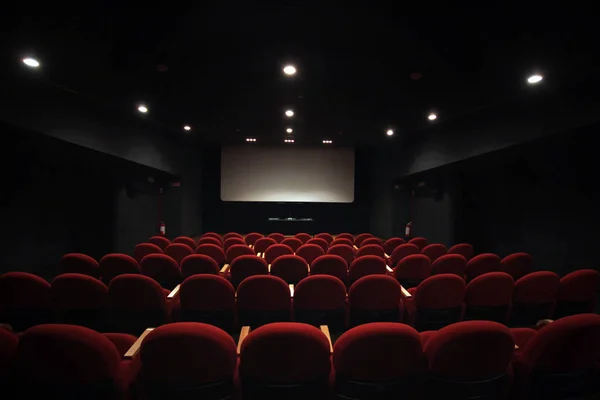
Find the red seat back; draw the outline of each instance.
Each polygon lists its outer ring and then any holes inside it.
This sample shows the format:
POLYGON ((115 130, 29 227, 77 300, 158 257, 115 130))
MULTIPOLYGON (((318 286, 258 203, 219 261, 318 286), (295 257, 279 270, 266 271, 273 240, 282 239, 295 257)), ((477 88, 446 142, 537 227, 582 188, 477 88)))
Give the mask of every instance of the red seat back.
POLYGON ((447 253, 447 250, 445 246, 441 244, 431 244, 426 246, 421 250, 421 254, 423 254, 430 258, 431 261, 433 262, 439 258, 447 253))
POLYGON ((311 271, 310 269, 311 276, 314 275, 324 274, 336 277, 346 284, 348 279, 348 263, 340 256, 332 254, 328 254, 319 257, 314 260, 311 266, 311 271))
POLYGON ((234 238, 239 238, 243 240, 243 236, 239 233, 235 232, 229 232, 223 236, 223 239, 224 243, 227 239, 234 238))
MULTIPOLYGON (((88 275, 99 279, 100 274, 99 263, 93 258, 87 255, 79 253, 68 253, 63 256, 60 263, 61 273, 76 273, 88 275)), ((156 246, 149 244, 145 244, 149 246, 157 247, 156 246)), ((158 251, 163 251, 158 248, 158 251)))
POLYGON ((218 233, 212 232, 205 232, 207 233, 202 234, 201 238, 210 237, 214 238, 220 241, 222 245, 223 241, 223 238, 218 233))
POLYGON ((193 249, 196 248, 196 243, 192 238, 185 236, 179 236, 172 241, 172 243, 179 243, 184 244, 188 246, 193 249))
POLYGON ((354 238, 354 245, 355 245, 360 248, 360 247, 362 243, 365 239, 373 237, 373 235, 369 233, 361 233, 354 238))
POLYGON ((171 245, 171 241, 167 238, 163 236, 153 236, 147 241, 150 243, 156 245, 162 249, 163 251, 170 243, 171 245))
POLYGON ((331 244, 334 239, 332 235, 328 233, 320 233, 316 235, 315 234, 315 238, 323 239, 329 244, 327 245, 331 244))
POLYGON ((392 321, 400 321, 402 315, 401 288, 399 283, 393 277, 382 275, 369 275, 361 278, 354 283, 350 288, 348 292, 348 302, 351 309, 351 325, 358 325, 359 323, 379 321, 379 315, 367 317, 362 315, 357 318, 354 315, 364 312, 375 312, 379 311, 392 312, 393 317, 386 316, 385 320, 392 321))
POLYGON ((255 255, 255 252, 251 248, 244 244, 235 244, 231 246, 230 246, 226 253, 226 260, 229 264, 230 263, 238 257, 244 255, 255 255))
POLYGON ((463 256, 468 261, 473 257, 474 253, 473 246, 467 243, 461 243, 453 246, 448 250, 448 254, 459 254, 463 256))
POLYGON ((353 247, 353 240, 345 238, 335 238, 330 244, 330 248, 336 245, 340 245, 341 244, 353 247))
POLYGON ((354 241, 354 237, 352 234, 348 233, 341 233, 337 235, 336 235, 334 239, 347 239, 351 241, 353 245, 354 241))
POLYGON ((276 258, 272 263, 270 271, 271 275, 279 277, 289 284, 296 284, 308 276, 308 266, 305 260, 301 257, 290 254, 288 255, 282 255, 276 258))
POLYGON ((346 288, 343 282, 334 276, 326 275, 311 275, 300 282, 295 286, 294 295, 294 308, 308 310, 333 310, 344 309, 346 302, 346 288))
POLYGON ((113 278, 122 274, 141 274, 141 271, 138 262, 132 257, 128 255, 116 253, 112 253, 106 255, 100 259, 99 265, 102 281, 108 285, 113 278))
POLYGON ((395 237, 386 240, 383 245, 385 251, 387 255, 391 255, 395 249, 399 246, 403 244, 405 244, 405 240, 401 238, 395 237))
POLYGON ((329 245, 329 243, 324 239, 315 237, 307 241, 306 244, 314 244, 319 246, 324 250, 322 251, 327 252, 329 245))
POLYGON ((422 254, 415 254, 404 257, 401 261, 400 260, 394 270, 394 277, 406 288, 417 286, 422 281, 430 276, 431 272, 431 263, 430 258, 422 254))
POLYGON ((276 244, 269 246, 265 252, 265 259, 268 264, 272 264, 275 260, 277 258, 284 255, 293 255, 294 253, 293 249, 288 246, 284 244, 276 244))
POLYGON ((239 320, 241 325, 245 325, 256 326, 268 323, 290 320, 290 307, 291 303, 289 285, 279 277, 266 275, 257 275, 249 277, 241 282, 237 290, 237 304, 239 320))
POLYGON ((369 239, 365 240, 363 243, 356 253, 356 257, 360 257, 368 255, 372 255, 385 259, 385 252, 382 246, 378 244, 365 244, 369 239))
POLYGON ((223 245, 223 249, 225 253, 226 253, 231 246, 241 244, 239 245, 244 245, 245 243, 243 239, 243 238, 235 236, 228 238, 224 240, 223 245))
POLYGON ((136 245, 134 249, 134 257, 138 263, 141 262, 142 258, 147 255, 152 254, 162 254, 165 252, 160 247, 154 244, 150 243, 141 243, 136 245))
POLYGON ((181 320, 209 323, 229 331, 233 326, 234 322, 235 308, 235 290, 232 284, 224 278, 217 275, 200 274, 188 277, 182 282, 180 290, 181 320))
POLYGON ((458 307, 462 306, 466 292, 466 285, 463 279, 453 274, 438 274, 430 277, 424 280, 417 288, 413 297, 413 300, 416 306, 427 309, 441 309, 458 307))
MULTIPOLYGON (((500 258, 496 254, 490 253, 485 253, 476 256, 470 259, 467 263, 465 272, 468 281, 480 275, 491 272, 500 272, 500 258)), ((458 253, 452 253, 455 254, 460 254, 458 253)))
POLYGON ((285 236, 283 234, 279 233, 272 233, 267 236, 275 241, 277 243, 281 243, 285 238, 285 236))
POLYGON ((419 254, 420 250, 416 245, 410 244, 403 244, 396 247, 393 251, 390 256, 390 263, 392 266, 396 266, 398 262, 408 255, 419 254))
POLYGON ((268 265, 264 259, 254 255, 245 255, 238 257, 231 263, 230 267, 231 281, 234 287, 236 287, 245 279, 251 276, 256 275, 268 274, 268 265))
POLYGON ((350 282, 354 282, 358 279, 368 275, 378 274, 383 275, 387 274, 386 265, 385 261, 381 257, 370 255, 360 257, 356 258, 352 263, 349 268, 349 278, 350 282))
POLYGON ((336 255, 342 257, 347 262, 348 266, 354 261, 355 257, 355 249, 351 246, 342 244, 340 245, 336 245, 332 246, 328 249, 327 254, 336 255))
POLYGON ((35 275, 23 272, 8 272, 0 275, 0 320, 10 324, 17 331, 23 331, 31 326, 48 322, 49 298, 50 284, 42 278, 35 275))
POLYGON ((360 246, 361 248, 367 245, 377 245, 381 247, 383 247, 383 242, 381 239, 374 237, 371 237, 367 238, 362 241, 360 246))
POLYGON ((196 249, 195 253, 205 255, 210 257, 217 262, 219 266, 225 264, 225 255, 224 250, 220 247, 216 245, 210 244, 200 244, 196 249))
POLYGON ((255 242, 259 239, 264 237, 264 235, 260 233, 254 232, 246 235, 245 239, 245 243, 249 246, 254 245, 255 242))
POLYGON ((277 244, 277 242, 275 239, 268 237, 264 238, 261 238, 256 241, 254 245, 254 250, 256 254, 260 253, 264 253, 268 247, 272 245, 277 244))
POLYGON ((298 233, 294 236, 303 242, 304 245, 308 240, 312 238, 312 236, 306 233, 298 233))
POLYGON ((420 252, 424 247, 426 247, 428 243, 428 242, 426 238, 420 237, 417 237, 410 239, 408 243, 416 245, 419 249, 420 252))
POLYGON ((184 258, 189 255, 194 253, 194 250, 186 244, 178 243, 173 243, 165 248, 165 254, 171 257, 177 262, 178 266, 184 258))
POLYGON ((222 248, 223 244, 221 240, 216 238, 212 236, 207 236, 199 239, 198 244, 198 245, 209 244, 215 245, 222 248))
POLYGON ((212 258, 206 255, 202 254, 192 254, 184 258, 181 263, 181 276, 184 278, 194 275, 199 274, 218 274, 220 269, 218 263, 212 258))
POLYGON ((309 265, 318 257, 325 254, 325 253, 321 246, 314 244, 306 244, 297 249, 296 255, 303 258, 309 265))
POLYGON ((515 281, 522 277, 531 272, 532 272, 533 262, 533 258, 527 253, 515 253, 505 257, 501 262, 500 269, 503 272, 505 272, 512 276, 515 281))
POLYGON ((168 255, 166 254, 151 254, 144 257, 141 262, 141 269, 142 273, 158 282, 163 288, 172 289, 181 282, 181 274, 178 262, 168 255))
POLYGON ((431 273, 432 275, 439 274, 454 274, 463 277, 465 276, 466 264, 466 260, 463 256, 456 254, 448 254, 442 256, 437 259, 432 264, 431 273))
POLYGON ((289 246, 295 253, 299 247, 303 245, 303 242, 299 239, 294 237, 292 238, 288 238, 284 239, 281 243, 282 244, 289 246))

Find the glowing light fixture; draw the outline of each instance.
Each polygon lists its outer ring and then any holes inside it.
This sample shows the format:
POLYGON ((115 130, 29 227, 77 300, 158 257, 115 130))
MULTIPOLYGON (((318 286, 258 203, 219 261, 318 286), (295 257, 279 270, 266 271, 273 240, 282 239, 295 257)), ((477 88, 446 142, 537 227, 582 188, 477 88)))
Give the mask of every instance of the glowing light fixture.
POLYGON ((332 140, 323 140, 322 143, 325 144, 332 144, 332 140))
POLYGON ((285 110, 285 115, 289 117, 292 117, 294 114, 295 113, 291 110, 287 110, 286 112, 285 110))
POLYGON ((283 68, 283 71, 285 74, 290 76, 295 74, 296 73, 296 69, 295 67, 291 65, 288 65, 283 68))
POLYGON ((386 135, 388 136, 392 136, 394 133, 395 132, 391 129, 390 129, 386 131, 386 135))
POLYGON ((530 84, 534 84, 538 83, 543 80, 543 76, 536 74, 533 75, 527 78, 527 82, 530 84))
POLYGON ((188 125, 186 125, 182 128, 186 131, 190 131, 191 129, 192 128, 188 125))
POLYGON ((246 138, 246 142, 256 142, 256 138, 246 138))
POLYGON ((293 129, 291 128, 287 128, 286 131, 288 133, 292 133, 293 131, 293 129))
POLYGON ((40 66, 40 64, 36 59, 27 57, 29 58, 26 58, 22 59, 22 62, 29 67, 36 68, 40 66))
POLYGON ((287 143, 294 143, 294 139, 285 139, 284 142, 287 143))
POLYGON ((430 115, 429 113, 428 120, 433 121, 437 119, 437 115, 435 113, 431 113, 430 115))
POLYGON ((142 113, 146 113, 148 112, 148 108, 144 105, 139 105, 137 109, 138 109, 138 111, 142 113))

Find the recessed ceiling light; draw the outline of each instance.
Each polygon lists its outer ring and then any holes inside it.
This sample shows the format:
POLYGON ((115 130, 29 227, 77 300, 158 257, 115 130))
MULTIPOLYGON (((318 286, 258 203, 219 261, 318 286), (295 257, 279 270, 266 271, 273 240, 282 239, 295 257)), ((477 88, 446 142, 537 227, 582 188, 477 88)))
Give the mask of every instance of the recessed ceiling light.
POLYGON ((294 114, 295 113, 291 110, 287 110, 286 112, 285 110, 285 115, 289 117, 292 117, 294 114))
POLYGON ((291 128, 287 128, 286 131, 288 133, 292 133, 293 131, 293 129, 291 128))
POLYGON ((148 108, 144 105, 139 105, 137 109, 138 109, 138 111, 142 113, 146 113, 148 112, 148 108))
POLYGON ((186 131, 190 131, 191 129, 192 128, 188 125, 186 125, 182 128, 186 131))
POLYGON ((332 144, 332 140, 323 140, 323 142, 322 140, 323 144, 332 144))
POLYGON ((533 84, 537 83, 543 80, 543 76, 536 74, 535 74, 527 78, 528 83, 533 84))
POLYGON ((256 142, 256 138, 246 138, 246 141, 249 142, 256 142))
POLYGON ((392 129, 388 129, 390 130, 387 130, 386 134, 387 136, 391 136, 395 133, 394 132, 392 129))
POLYGON ((296 69, 295 67, 291 65, 288 65, 283 68, 283 72, 287 75, 293 75, 296 73, 296 69))
POLYGON ((435 120, 436 118, 437 120, 437 115, 435 113, 431 113, 430 115, 429 113, 428 119, 431 121, 435 120))
POLYGON ((294 139, 285 139, 284 142, 287 143, 294 143, 294 139))
POLYGON ((40 64, 36 59, 32 58, 24 58, 22 61, 24 64, 30 67, 36 68, 40 66, 40 64))

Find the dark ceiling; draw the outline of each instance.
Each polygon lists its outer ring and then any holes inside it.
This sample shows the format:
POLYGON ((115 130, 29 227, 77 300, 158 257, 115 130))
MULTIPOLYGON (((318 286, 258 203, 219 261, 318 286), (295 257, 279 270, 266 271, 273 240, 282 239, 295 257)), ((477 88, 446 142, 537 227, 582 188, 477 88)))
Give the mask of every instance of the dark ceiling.
POLYGON ((566 86, 582 84, 600 67, 597 45, 596 17, 582 9, 575 15, 566 10, 550 10, 546 3, 532 4, 520 3, 518 9, 503 10, 486 1, 485 8, 475 9, 457 6, 440 10, 430 1, 412 10, 402 8, 313 6, 221 1, 210 7, 179 6, 171 2, 127 8, 121 3, 62 10, 40 16, 41 11, 5 13, 3 17, 7 62, 22 70, 19 60, 30 53, 40 60, 44 79, 94 101, 134 114, 137 103, 144 102, 150 110, 146 117, 172 135, 192 135, 205 142, 242 143, 246 137, 256 137, 258 143, 283 143, 286 127, 293 127, 296 143, 311 144, 327 139, 343 145, 380 144, 409 135, 416 135, 432 125, 426 117, 433 110, 440 116, 433 124, 463 118, 523 95, 527 91, 558 90, 566 86), (526 85, 525 78, 535 71, 544 75, 544 81, 535 87, 526 85), (295 64, 299 73, 290 79, 280 71, 286 63, 295 64), (391 140, 384 133, 391 126, 397 134, 391 140), (288 106, 296 115, 289 120, 283 113, 288 106), (423 74, 417 81, 410 78, 413 71, 423 74), (188 134, 182 130, 184 123, 194 127, 188 134), (158 72, 158 64, 168 66, 168 72, 158 72))

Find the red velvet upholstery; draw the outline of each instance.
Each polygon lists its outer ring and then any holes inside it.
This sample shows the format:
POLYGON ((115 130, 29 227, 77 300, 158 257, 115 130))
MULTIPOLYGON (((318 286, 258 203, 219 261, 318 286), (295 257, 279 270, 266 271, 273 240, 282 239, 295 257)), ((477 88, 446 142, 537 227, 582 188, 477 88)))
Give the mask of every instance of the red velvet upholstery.
POLYGON ((437 259, 432 263, 431 272, 432 275, 439 274, 454 274, 464 278, 466 267, 467 260, 463 256, 456 254, 448 254, 442 256, 437 259))
POLYGON ((298 233, 293 237, 295 237, 302 241, 303 244, 305 244, 308 240, 312 238, 312 236, 306 233, 298 233))
POLYGON ((465 319, 478 319, 495 321, 501 323, 507 323, 511 305, 514 286, 514 282, 511 276, 503 272, 490 272, 479 276, 474 279, 468 284, 465 299, 466 310, 465 319))
POLYGON ((285 239, 280 243, 288 246, 295 252, 297 251, 297 249, 303 245, 303 242, 299 239, 294 237, 292 238, 287 238, 285 239))
POLYGON ((100 259, 99 265, 102 281, 108 285, 113 278, 122 274, 141 274, 141 271, 138 262, 132 257, 126 254, 112 253, 106 255, 100 259))
POLYGON ((403 244, 396 247, 390 255, 390 265, 395 266, 405 257, 411 255, 420 253, 419 249, 415 244, 403 244))
POLYGON ((229 232, 223 236, 223 239, 224 243, 227 239, 234 238, 239 238, 243 240, 243 236, 239 233, 235 232, 229 232))
POLYGON ((366 239, 362 244, 362 246, 357 250, 356 255, 357 258, 367 255, 373 255, 381 258, 385 260, 385 252, 382 246, 378 244, 364 244, 370 239, 366 239))
POLYGON ((572 272, 561 278, 557 296, 557 304, 556 317, 559 317, 581 313, 594 312, 598 290, 600 290, 600 272, 590 269, 584 269, 572 272))
POLYGON ((281 243, 285 238, 285 236, 283 234, 279 233, 272 233, 267 236, 267 237, 272 239, 276 241, 276 243, 281 243))
POLYGON ((218 233, 212 232, 205 232, 207 233, 202 234, 201 238, 210 237, 212 237, 220 241, 222 246, 223 240, 223 238, 218 233))
POLYGON ((333 242, 334 238, 331 234, 327 233, 320 233, 314 236, 315 238, 324 239, 328 244, 329 245, 333 242))
POLYGON ((316 326, 327 325, 331 332, 344 331, 346 323, 346 288, 344 282, 334 276, 324 275, 312 275, 299 282, 295 287, 293 304, 294 308, 294 321, 306 323, 316 326))
POLYGON ((330 247, 327 252, 328 255, 336 255, 342 257, 347 262, 348 266, 354 261, 355 257, 355 249, 351 246, 341 244, 343 245, 335 245, 330 247))
POLYGON ((141 262, 142 258, 147 255, 152 254, 162 254, 165 252, 160 247, 154 244, 150 243, 141 243, 136 245, 134 249, 134 257, 138 263, 141 262))
MULTIPOLYGON (((491 272, 498 272, 501 270, 500 266, 501 258, 495 254, 491 253, 483 253, 472 258, 468 260, 465 272, 466 276, 469 281, 480 275, 491 272)), ((453 254, 459 254, 458 252, 453 254)))
POLYGON ((428 243, 426 238, 420 237, 416 237, 411 239, 410 239, 408 243, 416 245, 419 249, 419 251, 420 251, 427 246, 428 243))
POLYGON ((308 244, 312 244, 320 246, 323 250, 326 253, 329 247, 329 243, 324 239, 315 237, 315 238, 310 239, 305 243, 308 244))
POLYGON ((337 235, 336 235, 334 239, 334 240, 339 239, 347 239, 351 241, 353 246, 354 242, 354 237, 352 234, 348 233, 341 233, 337 235))
POLYGON ((206 255, 200 254, 192 254, 184 258, 181 263, 181 276, 184 278, 197 274, 218 274, 220 269, 218 263, 212 258, 206 255))
POLYGON ((0 321, 11 325, 15 331, 23 331, 31 326, 48 322, 49 316, 49 298, 50 284, 42 278, 35 275, 23 272, 8 272, 0 275, 0 321))
POLYGON ((111 341, 121 356, 122 358, 135 342, 137 339, 137 337, 133 335, 124 333, 103 333, 103 335, 111 341))
POLYGON ((185 236, 179 236, 172 241, 172 243, 179 243, 184 244, 188 246, 192 249, 195 249, 196 247, 196 243, 192 238, 185 236))
POLYGON ((261 238, 256 241, 254 245, 254 250, 256 254, 260 253, 264 253, 268 247, 272 245, 277 244, 277 242, 275 239, 268 237, 264 238, 261 238))
POLYGON ((505 272, 512 276, 515 281, 519 279, 532 271, 533 260, 532 256, 527 253, 515 253, 505 257, 501 262, 500 269, 503 272, 505 272))
POLYGON ((273 323, 251 331, 242 344, 240 359, 240 376, 244 390, 244 398, 321 399, 327 395, 328 389, 328 383, 331 367, 328 340, 318 328, 306 324, 296 323, 273 323))
POLYGON ((452 274, 438 274, 430 277, 421 282, 413 292, 413 296, 411 300, 406 302, 409 313, 409 320, 419 331, 428 330, 435 330, 462 319, 464 297, 466 293, 466 285, 463 279, 456 275, 452 274))
POLYGON ((265 253, 264 257, 267 263, 268 264, 272 264, 276 258, 285 255, 293 255, 294 253, 292 248, 284 244, 276 244, 268 247, 265 253))
POLYGON ((228 238, 224 240, 223 245, 223 249, 225 253, 226 253, 231 246, 239 244, 244 245, 245 245, 243 238, 235 236, 228 238))
POLYGON ((321 246, 319 246, 316 244, 305 244, 296 251, 296 255, 303 258, 309 265, 318 257, 325 254, 325 253, 321 246))
POLYGON ((149 238, 148 242, 152 244, 156 245, 162 249, 163 251, 170 243, 171 245, 171 241, 167 238, 163 236, 153 236, 149 238))
POLYGON ((230 329, 233 325, 233 320, 235 309, 235 290, 232 284, 224 278, 217 275, 195 275, 185 279, 180 288, 180 297, 181 319, 184 321, 190 321, 203 322, 218 326, 224 329, 230 329))
POLYGON ((4 377, 8 376, 8 372, 12 366, 13 361, 16 353, 19 340, 17 336, 13 333, 6 329, 0 328, 0 384, 6 384, 4 377))
MULTIPOLYGON (((60 265, 61 269, 61 273, 76 273, 88 275, 97 278, 100 276, 99 264, 95 259, 87 255, 79 253, 70 253, 64 255, 61 259, 60 265)), ((149 244, 145 244, 149 246, 157 247, 156 246, 149 244)), ((162 252, 159 247, 158 251, 162 252)))
POLYGON ((416 286, 422 281, 430 276, 431 272, 431 263, 430 258, 422 254, 413 254, 405 257, 400 261, 398 263, 394 269, 394 276, 402 286, 408 289, 416 286))
POLYGON ((268 274, 268 266, 266 262, 263 258, 253 255, 244 255, 236 258, 230 265, 230 278, 234 287, 237 287, 245 278, 255 275, 268 274))
POLYGON ((365 239, 373 237, 373 235, 369 233, 361 233, 354 238, 354 245, 355 245, 360 248, 360 247, 362 243, 365 239))
POLYGON ((335 238, 330 244, 330 248, 336 245, 340 245, 341 244, 353 247, 353 240, 345 238, 335 238))
POLYGON ((99 330, 104 327, 106 309, 108 301, 108 288, 99 280, 90 276, 81 274, 69 273, 57 276, 52 282, 49 293, 50 302, 55 322, 86 326, 92 329, 99 330))
MULTIPOLYGON (((282 255, 278 257, 272 262, 270 272, 271 275, 279 277, 289 284, 296 284, 308 276, 309 271, 306 261, 301 257, 290 254, 282 255)), ((278 245, 274 245, 268 249, 270 249, 278 245)))
POLYGON ((200 244, 196 249, 195 253, 205 255, 210 257, 217 262, 219 266, 225 264, 225 255, 224 250, 220 247, 216 245, 210 244, 200 244))
POLYGON ((545 271, 538 271, 526 275, 515 282, 513 296, 513 306, 511 314, 512 325, 534 325, 538 320, 551 317, 555 307, 555 300, 559 289, 560 279, 558 275, 553 272, 545 271))
POLYGON ((349 267, 349 281, 352 283, 358 279, 368 275, 377 274, 381 274, 383 275, 387 274, 386 263, 384 259, 380 257, 372 255, 367 255, 360 257, 356 258, 349 267))
POLYGON ((221 240, 212 236, 207 236, 199 239, 198 244, 198 246, 205 244, 210 244, 215 245, 222 248, 223 244, 221 240))
POLYGON ((441 244, 430 244, 426 246, 421 250, 421 254, 423 254, 430 258, 432 262, 436 261, 437 259, 446 254, 447 254, 447 250, 445 246, 441 244))
POLYGON ((165 248, 165 254, 169 256, 177 262, 178 266, 184 258, 189 255, 194 253, 193 249, 187 245, 180 243, 173 243, 165 248))
POLYGON ((226 260, 229 264, 238 257, 244 255, 255 255, 255 251, 248 246, 249 245, 243 244, 234 244, 227 250, 226 255, 226 260))
MULTIPOLYGON (((447 253, 450 254, 459 254, 463 256, 468 262, 473 257, 474 253, 473 246, 467 243, 461 243, 453 246, 449 249, 447 253)), ((492 271, 487 271, 490 272, 492 271)))
MULTIPOLYGON (((143 274, 152 278, 160 284, 163 288, 172 289, 181 282, 181 272, 177 261, 167 254, 151 254, 144 257, 141 262, 141 270, 143 274)), ((168 252, 170 246, 175 246, 178 244, 173 244, 166 248, 168 252)))
POLYGON ((264 235, 260 233, 254 232, 247 234, 245 238, 245 243, 249 246, 254 245, 254 244, 256 241, 257 240, 264 237, 264 235))
POLYGON ((348 271, 347 273, 348 266, 347 262, 340 256, 332 254, 328 254, 319 257, 314 260, 311 266, 311 270, 310 271, 311 275, 317 275, 321 274, 330 275, 336 277, 346 284, 348 277, 348 271))
POLYGON ((353 326, 369 322, 386 321, 391 322, 400 321, 402 317, 403 308, 401 300, 401 289, 400 285, 394 278, 384 275, 369 275, 361 278, 354 283, 350 288, 348 294, 348 300, 350 308, 350 324, 353 326))
POLYGON ((237 290, 237 306, 239 319, 241 325, 246 325, 257 326, 273 322, 290 320, 290 291, 287 283, 279 277, 266 275, 256 275, 247 278, 241 282, 237 290))
POLYGON ((377 245, 383 248, 383 242, 381 239, 374 237, 370 237, 365 239, 361 242, 360 248, 361 248, 368 245, 377 245))
POLYGON ((383 246, 386 254, 391 255, 394 250, 399 246, 406 243, 404 239, 397 237, 387 239, 384 243, 383 246))

